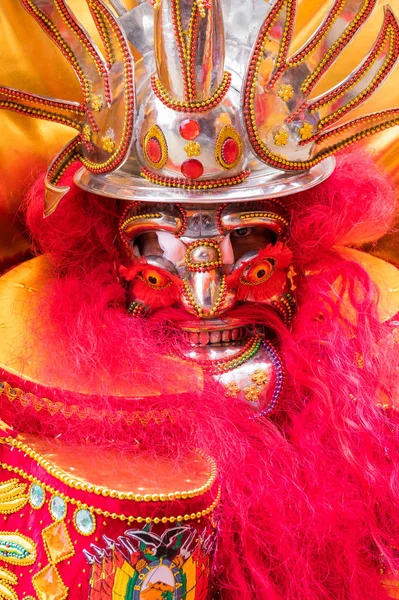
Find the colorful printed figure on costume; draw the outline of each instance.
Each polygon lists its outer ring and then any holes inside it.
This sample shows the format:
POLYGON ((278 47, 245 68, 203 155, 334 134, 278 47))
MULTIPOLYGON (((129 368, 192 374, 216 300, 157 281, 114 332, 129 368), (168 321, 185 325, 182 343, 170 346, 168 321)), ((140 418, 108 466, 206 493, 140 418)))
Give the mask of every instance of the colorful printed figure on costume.
POLYGON ((210 571, 210 555, 216 539, 206 530, 200 536, 197 530, 188 526, 184 526, 168 529, 160 536, 153 532, 150 526, 146 526, 142 529, 128 530, 115 541, 104 536, 104 549, 92 544, 91 551, 83 551, 91 568, 89 600, 97 600, 101 598, 116 598, 136 600, 205 600, 208 596, 208 586, 210 571))

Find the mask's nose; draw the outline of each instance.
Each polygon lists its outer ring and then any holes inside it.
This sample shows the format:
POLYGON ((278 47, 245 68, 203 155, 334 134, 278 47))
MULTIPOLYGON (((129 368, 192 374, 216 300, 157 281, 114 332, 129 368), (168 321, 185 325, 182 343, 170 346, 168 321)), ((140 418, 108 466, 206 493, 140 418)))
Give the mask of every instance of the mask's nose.
POLYGON ((235 301, 234 295, 227 289, 223 262, 223 255, 219 244, 212 240, 198 240, 188 245, 185 257, 186 274, 184 280, 183 303, 187 311, 201 318, 211 318, 219 315, 234 305, 235 301))

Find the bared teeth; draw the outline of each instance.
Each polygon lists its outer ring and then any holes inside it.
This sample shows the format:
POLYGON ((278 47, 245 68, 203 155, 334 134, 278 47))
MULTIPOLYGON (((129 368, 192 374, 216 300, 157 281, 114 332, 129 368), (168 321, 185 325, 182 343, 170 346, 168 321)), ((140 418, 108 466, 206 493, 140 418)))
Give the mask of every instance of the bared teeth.
POLYGON ((223 331, 222 332, 222 340, 223 342, 227 342, 231 340, 231 330, 225 330, 223 331))
POLYGON ((221 341, 221 332, 219 331, 212 331, 210 334, 210 342, 211 344, 218 343, 221 341))
POLYGON ((189 332, 189 340, 191 344, 198 345, 199 341, 199 334, 196 332, 189 332))
POLYGON ((209 342, 209 336, 208 332, 204 331, 201 331, 199 335, 199 343, 202 345, 207 345, 209 342))
POLYGON ((232 340, 235 341, 239 339, 240 337, 240 332, 239 328, 236 328, 232 330, 232 340))
POLYGON ((222 330, 214 330, 190 331, 188 333, 189 342, 193 345, 199 345, 204 346, 210 344, 217 344, 231 342, 235 342, 242 339, 245 333, 245 328, 237 327, 237 328, 222 330))

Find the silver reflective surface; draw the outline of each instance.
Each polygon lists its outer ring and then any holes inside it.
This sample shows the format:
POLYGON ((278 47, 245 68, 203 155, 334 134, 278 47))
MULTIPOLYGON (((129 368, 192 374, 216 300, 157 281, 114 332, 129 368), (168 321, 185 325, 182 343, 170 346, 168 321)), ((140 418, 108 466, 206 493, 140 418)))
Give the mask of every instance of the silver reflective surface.
POLYGON ((75 182, 81 188, 99 195, 134 201, 159 202, 165 201, 185 204, 197 202, 201 205, 212 204, 216 202, 241 202, 247 200, 256 200, 266 198, 281 197, 314 187, 329 177, 335 169, 335 161, 334 157, 330 157, 308 171, 300 173, 288 173, 270 168, 259 163, 259 170, 252 173, 244 183, 229 188, 195 191, 190 191, 153 185, 140 177, 130 177, 118 170, 108 175, 95 175, 82 168, 75 174, 75 182))
MULTIPOLYGON (((264 327, 248 323, 248 312, 244 321, 231 310, 236 307, 251 303, 253 286, 258 286, 262 281, 251 280, 245 291, 248 299, 238 293, 242 274, 246 274, 249 266, 263 265, 269 255, 277 257, 286 250, 284 243, 288 228, 288 213, 282 204, 275 200, 243 202, 239 204, 215 204, 204 207, 197 203, 183 206, 165 203, 137 203, 124 213, 120 226, 125 241, 130 247, 130 255, 126 263, 128 272, 132 265, 135 275, 129 279, 128 288, 129 301, 142 306, 148 318, 167 305, 171 288, 177 292, 170 296, 170 305, 180 311, 176 325, 185 333, 188 345, 181 353, 182 358, 196 362, 225 387, 226 394, 250 402, 254 409, 266 410, 275 403, 282 377, 281 366, 277 353, 262 342, 266 334, 264 327)), ((277 286, 260 288, 256 296, 257 303, 269 307, 290 289, 287 262, 280 272, 277 286)), ((274 273, 274 266, 270 273, 270 280, 274 273)), ((173 313, 167 317, 173 320, 173 313)))

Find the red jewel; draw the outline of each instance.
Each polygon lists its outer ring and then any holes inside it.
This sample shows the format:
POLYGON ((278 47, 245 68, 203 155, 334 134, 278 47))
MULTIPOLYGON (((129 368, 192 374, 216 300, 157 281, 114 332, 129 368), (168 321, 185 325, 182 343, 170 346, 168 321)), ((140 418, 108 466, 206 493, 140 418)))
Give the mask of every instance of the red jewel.
POLYGON ((196 179, 200 177, 203 173, 204 168, 202 164, 199 160, 195 159, 189 159, 184 162, 181 166, 181 171, 183 175, 187 178, 192 179, 196 179))
POLYGON ((147 142, 146 147, 146 151, 149 158, 153 163, 157 163, 161 161, 162 155, 162 150, 159 142, 155 137, 151 137, 147 142))
POLYGON ((190 119, 186 119, 181 123, 180 128, 180 133, 183 138, 187 140, 193 140, 197 138, 200 133, 200 127, 197 121, 190 119))
POLYGON ((239 155, 239 147, 237 142, 232 138, 228 137, 223 143, 222 148, 222 155, 224 162, 228 164, 228 165, 232 164, 236 162, 239 155))

